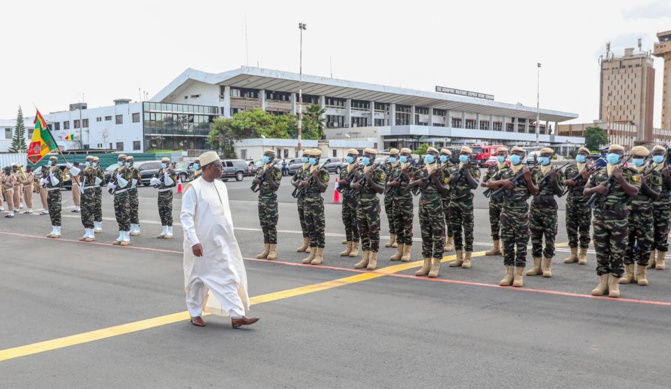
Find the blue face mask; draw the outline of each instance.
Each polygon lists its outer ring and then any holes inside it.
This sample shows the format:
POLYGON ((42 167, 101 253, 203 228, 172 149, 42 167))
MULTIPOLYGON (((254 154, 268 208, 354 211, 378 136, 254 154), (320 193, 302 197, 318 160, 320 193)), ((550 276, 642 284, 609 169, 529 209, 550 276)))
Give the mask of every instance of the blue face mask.
POLYGON ((408 157, 406 156, 401 156, 400 158, 400 162, 403 163, 407 163, 408 161, 408 157))
POLYGON ((504 163, 505 161, 505 157, 503 156, 497 156, 497 162, 500 163, 504 163))
POLYGON ((633 164, 637 167, 643 166, 644 164, 644 158, 633 158, 632 160, 633 164))
POLYGON ((362 161, 364 165, 369 165, 371 161, 372 160, 368 157, 364 157, 363 156, 362 161))
POLYGON ((90 167, 91 165, 92 164, 88 161, 86 161, 85 164, 86 167, 90 167))
POLYGON ((93 162, 92 165, 93 167, 97 167, 98 165, 98 163, 97 162, 93 162))
POLYGON ((660 155, 655 155, 657 156, 653 156, 652 159, 654 163, 659 164, 663 162, 664 160, 664 156, 660 155))
POLYGON ((309 163, 314 166, 317 165, 318 161, 318 159, 316 158, 309 158, 309 163))
POLYGON ((440 158, 440 162, 442 163, 446 163, 448 160, 448 156, 446 155, 441 155, 440 158))
POLYGON ((264 156, 263 159, 264 164, 268 164, 270 161, 270 157, 268 156, 264 156))
POLYGON ((517 165, 521 163, 521 157, 513 154, 509 157, 510 161, 513 165, 517 165))
POLYGON ((435 161, 435 157, 432 155, 426 155, 425 158, 425 162, 428 164, 433 164, 435 161))
POLYGON ((469 158, 469 156, 465 155, 460 155, 459 157, 459 161, 462 163, 464 163, 468 162, 469 158))
POLYGON ((161 163, 161 167, 164 169, 167 168, 167 163, 161 163))
POLYGON ((583 155, 577 155, 576 157, 576 161, 579 163, 585 163, 586 159, 587 158, 583 155))
POLYGON ((346 158, 347 163, 351 164, 354 163, 354 157, 348 156, 346 158))
POLYGON ((302 163, 307 163, 309 162, 309 158, 307 157, 302 157, 301 159, 302 163))
POLYGON ((391 162, 392 164, 397 162, 397 158, 393 157, 390 157, 389 160, 390 164, 391 162))
POLYGON ((614 165, 618 163, 620 159, 620 156, 614 153, 609 153, 606 158, 608 163, 609 164, 614 165))
POLYGON ((193 169, 196 170, 200 169, 199 168, 199 164, 195 163, 193 165, 193 169))
POLYGON ((548 157, 539 157, 538 160, 541 165, 549 165, 550 163, 550 158, 548 157))
POLYGON ((124 162, 122 161, 118 161, 118 166, 123 166, 124 162))
POLYGON ((130 167, 131 165, 131 163, 129 162, 127 162, 125 163, 126 167, 130 167))

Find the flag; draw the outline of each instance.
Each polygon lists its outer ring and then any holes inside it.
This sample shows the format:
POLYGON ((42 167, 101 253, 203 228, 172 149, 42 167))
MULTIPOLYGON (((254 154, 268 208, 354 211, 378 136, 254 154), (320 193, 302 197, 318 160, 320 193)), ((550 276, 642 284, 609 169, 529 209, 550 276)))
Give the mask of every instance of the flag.
POLYGON ((537 63, 537 67, 540 68, 541 68, 541 63, 537 63))
POLYGON ((34 122, 35 126, 31 142, 28 149, 27 159, 34 165, 37 164, 42 158, 52 150, 57 149, 57 146, 48 128, 44 119, 38 109, 34 122))
POLYGON ((74 139, 74 134, 69 134, 71 135, 67 135, 65 138, 65 140, 69 141, 73 141, 74 139))

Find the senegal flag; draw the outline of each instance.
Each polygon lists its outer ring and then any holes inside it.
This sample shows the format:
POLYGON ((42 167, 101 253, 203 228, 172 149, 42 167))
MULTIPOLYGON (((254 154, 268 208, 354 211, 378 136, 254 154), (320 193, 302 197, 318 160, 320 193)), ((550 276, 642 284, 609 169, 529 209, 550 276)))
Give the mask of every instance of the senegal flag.
POLYGON ((27 159, 34 165, 37 164, 42 158, 52 150, 57 149, 57 146, 48 128, 44 119, 38 109, 34 122, 35 126, 31 142, 28 149, 27 159))
POLYGON ((69 134, 71 135, 67 135, 65 138, 65 140, 69 141, 73 141, 74 139, 74 134, 69 134))

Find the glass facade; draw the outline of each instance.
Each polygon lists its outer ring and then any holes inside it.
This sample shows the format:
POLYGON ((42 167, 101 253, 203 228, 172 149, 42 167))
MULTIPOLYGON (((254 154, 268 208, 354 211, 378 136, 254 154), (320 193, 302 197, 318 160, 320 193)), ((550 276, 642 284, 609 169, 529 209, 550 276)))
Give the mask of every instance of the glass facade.
POLYGON ((165 103, 143 102, 143 129, 146 151, 154 149, 166 150, 205 149, 210 148, 207 139, 213 122, 219 115, 219 108, 215 106, 207 106, 165 103))

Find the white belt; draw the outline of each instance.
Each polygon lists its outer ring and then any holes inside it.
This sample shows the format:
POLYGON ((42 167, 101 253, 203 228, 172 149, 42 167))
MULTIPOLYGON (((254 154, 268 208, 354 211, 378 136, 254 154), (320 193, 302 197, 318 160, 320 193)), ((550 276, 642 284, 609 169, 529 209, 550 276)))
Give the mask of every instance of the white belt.
POLYGON ((7 192, 15 190, 12 188, 5 188, 5 189, 7 192))
POLYGON ((92 186, 88 186, 81 188, 84 190, 90 189, 94 189, 96 187, 92 186))
POLYGON ((120 194, 127 191, 129 189, 120 189, 122 190, 117 190, 113 193, 116 195, 116 194, 120 194))
POLYGON ((99 188, 102 186, 98 185, 94 185, 94 188, 99 188))
POLYGON ((51 188, 47 188, 47 191, 52 191, 59 190, 62 188, 58 187, 53 187, 51 188))
POLYGON ((163 189, 159 189, 158 192, 163 192, 172 191, 172 188, 167 188, 163 189))

